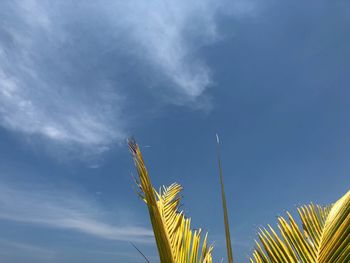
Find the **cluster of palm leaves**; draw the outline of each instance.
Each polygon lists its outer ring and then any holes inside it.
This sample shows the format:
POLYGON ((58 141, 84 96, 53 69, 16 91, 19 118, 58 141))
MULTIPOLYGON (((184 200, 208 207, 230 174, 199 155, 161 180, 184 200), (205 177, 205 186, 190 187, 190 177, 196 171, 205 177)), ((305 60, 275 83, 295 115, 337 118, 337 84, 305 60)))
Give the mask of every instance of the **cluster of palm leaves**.
MULTIPOLYGON (((260 242, 256 241, 256 247, 250 260, 251 263, 297 263, 301 262, 310 263, 341 263, 350 262, 350 191, 332 205, 324 207, 311 204, 298 208, 298 213, 301 220, 301 227, 297 224, 291 214, 287 213, 287 219, 279 216, 278 221, 279 235, 271 226, 261 229, 258 234, 260 242)), ((212 263, 213 246, 208 244, 206 232, 203 238, 201 229, 193 231, 191 227, 191 219, 186 217, 179 209, 181 186, 175 183, 167 187, 163 187, 156 191, 153 186, 145 165, 140 149, 134 140, 129 140, 129 147, 132 154, 138 174, 139 195, 147 205, 161 263, 212 263)), ((218 156, 224 218, 228 263, 232 263, 233 259, 225 194, 221 169, 220 156, 218 156)))

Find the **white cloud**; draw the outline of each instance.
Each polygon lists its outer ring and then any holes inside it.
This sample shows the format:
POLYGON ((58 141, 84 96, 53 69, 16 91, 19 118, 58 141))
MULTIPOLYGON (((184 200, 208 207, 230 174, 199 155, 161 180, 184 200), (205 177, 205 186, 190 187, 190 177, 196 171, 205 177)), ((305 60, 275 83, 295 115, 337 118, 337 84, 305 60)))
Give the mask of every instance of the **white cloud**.
POLYGON ((68 192, 60 192, 50 189, 44 190, 31 187, 30 190, 16 188, 10 185, 0 184, 0 219, 33 224, 40 226, 44 226, 59 229, 67 229, 83 233, 105 239, 138 242, 152 242, 153 233, 148 229, 130 224, 116 225, 108 222, 107 213, 92 200, 78 196, 68 192))
MULTIPOLYGON (((74 144, 95 149, 123 140, 128 125, 127 118, 121 113, 127 108, 122 89, 124 80, 119 83, 118 71, 112 79, 110 68, 124 68, 124 62, 117 59, 112 64, 103 57, 107 50, 127 56, 127 60, 141 64, 142 74, 150 76, 143 87, 154 87, 148 91, 158 95, 167 102, 182 105, 192 105, 205 101, 205 91, 213 82, 210 68, 199 53, 201 46, 214 42, 218 39, 217 26, 217 17, 223 14, 241 16, 252 12, 252 0, 248 1, 239 0, 232 4, 226 0, 216 1, 212 0, 176 1, 151 0, 146 2, 134 0, 126 1, 61 1, 57 2, 30 0, 5 1, 0 2, 1 15, 5 22, 0 25, 0 125, 9 129, 32 135, 38 135, 56 142, 67 144, 74 144)), ((130 67, 132 77, 138 79, 141 73, 130 67)))
POLYGON ((238 0, 233 2, 225 0, 200 0, 188 1, 184 0, 172 1, 157 0, 145 1, 131 0, 129 1, 118 1, 114 8, 109 9, 110 16, 114 17, 113 22, 118 26, 118 30, 126 31, 125 37, 131 40, 131 52, 145 60, 155 68, 154 74, 166 80, 159 84, 161 93, 165 92, 168 96, 165 100, 178 104, 193 104, 213 82, 210 68, 205 62, 199 52, 200 48, 204 45, 211 44, 221 38, 217 30, 218 22, 218 17, 227 15, 229 16, 242 17, 255 12, 254 8, 257 4, 252 0, 238 0))
POLYGON ((122 97, 109 81, 102 77, 97 76, 93 77, 84 72, 82 66, 76 65, 75 61, 80 52, 79 43, 73 43, 69 42, 70 35, 63 29, 61 24, 55 21, 55 13, 42 3, 32 0, 5 2, 1 4, 8 16, 7 23, 3 23, 0 27, 0 89, 0 124, 9 129, 32 135, 39 135, 52 141, 78 145, 91 148, 104 146, 124 138, 124 123, 120 115, 122 97), (64 55, 64 49, 71 45, 72 56, 64 55))
POLYGON ((112 125, 110 113, 95 109, 93 105, 75 98, 68 95, 62 95, 55 91, 47 87, 45 83, 41 84, 39 78, 34 83, 38 86, 32 87, 26 85, 21 79, 8 76, 0 69, 0 79, 1 83, 0 96, 0 112, 2 125, 13 130, 24 132, 30 134, 39 134, 56 141, 77 143, 82 145, 93 146, 106 144, 116 139, 122 138, 123 133, 112 125))
POLYGON ((130 37, 139 46, 138 55, 150 61, 160 73, 164 75, 171 83, 167 85, 176 90, 181 95, 181 99, 194 99, 201 95, 211 82, 210 71, 207 65, 198 58, 194 53, 204 42, 211 41, 216 38, 216 26, 214 18, 218 10, 216 1, 166 1, 155 0, 146 2, 128 1, 125 8, 126 15, 121 18, 125 21, 125 26, 129 27, 130 37))

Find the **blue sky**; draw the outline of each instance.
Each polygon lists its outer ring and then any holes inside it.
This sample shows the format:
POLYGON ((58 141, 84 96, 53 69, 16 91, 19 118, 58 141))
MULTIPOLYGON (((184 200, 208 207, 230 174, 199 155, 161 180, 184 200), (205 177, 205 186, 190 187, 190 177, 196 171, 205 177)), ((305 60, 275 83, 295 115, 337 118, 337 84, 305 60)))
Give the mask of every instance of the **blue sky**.
POLYGON ((232 230, 234 255, 239 262, 245 262, 251 251, 258 226, 275 223, 276 216, 310 201, 328 205, 350 188, 350 150, 350 91, 348 85, 350 81, 350 3, 346 1, 227 0, 175 1, 73 1, 3 0, 0 4, 0 260, 8 263, 31 262, 67 263, 72 262, 100 263, 121 262, 135 263, 144 261, 129 243, 134 242, 154 263, 157 257, 146 208, 133 191, 133 182, 130 175, 134 170, 125 141, 131 134, 137 139, 145 156, 153 182, 158 186, 178 182, 184 186, 183 209, 192 219, 195 227, 202 227, 209 232, 210 241, 215 241, 215 260, 225 257, 224 236, 215 147, 215 134, 220 133, 224 175, 232 230))

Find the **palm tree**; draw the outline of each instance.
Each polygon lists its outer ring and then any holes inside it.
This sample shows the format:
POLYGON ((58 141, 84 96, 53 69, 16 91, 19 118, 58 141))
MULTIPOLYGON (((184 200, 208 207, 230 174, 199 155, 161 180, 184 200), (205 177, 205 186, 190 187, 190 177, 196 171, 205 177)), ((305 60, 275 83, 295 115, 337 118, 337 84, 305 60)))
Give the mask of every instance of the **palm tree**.
MULTIPOLYGON (((334 204, 324 207, 312 204, 303 206, 297 209, 301 222, 300 228, 289 212, 286 219, 279 216, 278 223, 279 235, 269 224, 268 229, 262 228, 258 234, 260 242, 256 241, 256 247, 250 260, 251 263, 300 263, 339 263, 350 262, 350 190, 334 204)), ((179 209, 181 186, 175 183, 167 187, 162 187, 158 192, 154 189, 143 160, 141 152, 135 141, 131 139, 129 145, 138 173, 137 183, 140 190, 139 195, 147 205, 161 263, 212 263, 213 246, 207 244, 207 233, 202 241, 202 233, 201 229, 194 231, 190 228, 191 219, 186 217, 179 209)), ((218 157, 222 197, 227 250, 229 263, 233 262, 225 194, 219 154, 218 157)))

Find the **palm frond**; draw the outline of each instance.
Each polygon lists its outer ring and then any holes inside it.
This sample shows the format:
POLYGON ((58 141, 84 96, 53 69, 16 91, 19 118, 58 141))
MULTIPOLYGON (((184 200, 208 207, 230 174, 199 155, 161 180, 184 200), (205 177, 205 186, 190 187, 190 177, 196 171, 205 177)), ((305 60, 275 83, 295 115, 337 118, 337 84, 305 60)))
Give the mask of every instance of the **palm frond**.
POLYGON ((271 226, 261 229, 258 235, 260 243, 256 241, 256 248, 250 261, 252 263, 279 263, 283 262, 294 263, 304 262, 311 263, 337 263, 350 262, 350 191, 333 205, 324 207, 312 204, 303 206, 297 209, 303 227, 300 228, 290 213, 287 213, 287 220, 282 217, 278 217, 278 227, 280 235, 275 232, 271 226))
POLYGON ((213 247, 207 245, 207 233, 202 243, 202 247, 200 250, 201 238, 201 229, 194 231, 191 230, 191 219, 185 217, 182 211, 178 211, 181 198, 179 194, 183 188, 178 184, 173 184, 168 187, 161 188, 159 192, 155 191, 145 165, 140 149, 134 140, 129 140, 129 147, 132 154, 139 177, 139 184, 141 191, 141 196, 147 205, 160 258, 161 263, 212 263, 212 254, 213 247))

